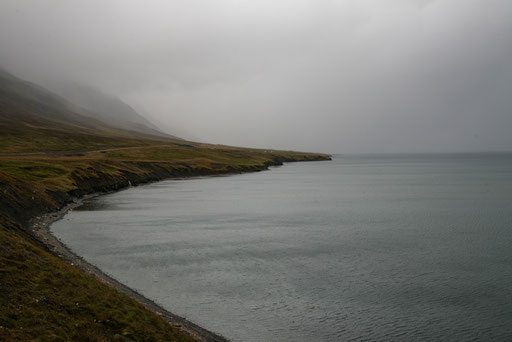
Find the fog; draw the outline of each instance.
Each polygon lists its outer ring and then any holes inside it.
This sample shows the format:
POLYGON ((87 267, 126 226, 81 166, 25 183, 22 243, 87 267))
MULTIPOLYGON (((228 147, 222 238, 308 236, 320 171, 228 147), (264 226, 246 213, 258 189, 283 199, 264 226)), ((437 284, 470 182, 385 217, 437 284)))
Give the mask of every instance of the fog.
POLYGON ((4 1, 0 2, 0 66, 21 77, 54 88, 61 82, 70 81, 86 83, 117 96, 173 134, 212 143, 338 153, 511 151, 512 144, 512 2, 492 0, 287 0, 84 1, 4 1))

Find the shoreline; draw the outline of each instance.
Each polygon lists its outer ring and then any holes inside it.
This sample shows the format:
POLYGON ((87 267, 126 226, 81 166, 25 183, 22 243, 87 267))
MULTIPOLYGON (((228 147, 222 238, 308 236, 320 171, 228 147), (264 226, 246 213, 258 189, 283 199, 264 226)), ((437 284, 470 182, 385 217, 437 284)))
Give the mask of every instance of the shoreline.
MULTIPOLYGON (((114 191, 102 192, 86 195, 67 205, 56 212, 48 213, 34 218, 30 221, 29 225, 31 233, 42 243, 47 247, 50 252, 71 266, 83 272, 101 282, 127 295, 141 304, 149 310, 157 314, 174 327, 184 333, 200 341, 209 342, 228 342, 229 340, 220 335, 203 328, 196 324, 186 319, 167 310, 158 304, 104 272, 99 268, 78 255, 69 247, 52 234, 50 228, 51 224, 61 219, 71 210, 83 204, 84 200, 124 190, 128 188, 124 188, 114 191)), ((170 178, 164 180, 179 179, 189 179, 187 178, 170 178)))
POLYGON ((0 184, 3 193, 14 196, 15 202, 0 195, 0 204, 5 204, 0 213, 7 232, 11 232, 28 243, 49 253, 81 273, 86 274, 94 280, 115 290, 133 300, 160 318, 176 331, 197 341, 216 342, 228 341, 227 339, 165 309, 158 304, 120 282, 85 260, 51 233, 50 225, 61 218, 70 210, 80 205, 86 199, 119 191, 132 187, 167 180, 175 180, 206 177, 227 176, 252 172, 268 171, 271 166, 280 166, 288 162, 323 161, 332 160, 329 155, 318 154, 293 157, 274 156, 265 162, 246 165, 231 166, 221 169, 209 169, 202 167, 182 166, 163 162, 136 162, 114 165, 114 171, 103 172, 101 164, 90 163, 85 174, 72 173, 69 179, 76 188, 71 190, 41 189, 37 192, 24 183, 12 185, 7 182, 0 184), (133 167, 137 167, 137 172, 133 173, 133 167))

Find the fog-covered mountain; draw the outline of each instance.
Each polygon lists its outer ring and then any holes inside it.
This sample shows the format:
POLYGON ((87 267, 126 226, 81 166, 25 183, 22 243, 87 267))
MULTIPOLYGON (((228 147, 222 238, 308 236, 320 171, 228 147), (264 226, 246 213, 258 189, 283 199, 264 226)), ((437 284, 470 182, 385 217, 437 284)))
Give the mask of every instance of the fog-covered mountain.
POLYGON ((113 95, 108 94, 91 86, 75 83, 67 83, 59 87, 58 93, 67 100, 87 110, 83 115, 89 116, 102 121, 110 125, 124 129, 147 134, 177 138, 162 131, 147 119, 134 110, 132 107, 113 95))
POLYGON ((95 90, 89 87, 68 87, 69 98, 57 94, 41 86, 21 79, 0 68, 0 131, 4 134, 15 134, 20 131, 24 132, 43 129, 58 130, 62 133, 77 133, 121 136, 139 138, 143 136, 158 138, 176 138, 158 130, 154 125, 134 111, 131 107, 120 100, 95 90))
MULTIPOLYGON (((102 114, 89 110, 77 105, 39 85, 18 78, 4 70, 0 69, 0 148, 7 152, 14 150, 18 151, 35 152, 41 148, 47 151, 68 150, 81 151, 105 148, 148 144, 158 142, 167 143, 178 140, 143 124, 143 118, 137 118, 133 111, 128 111, 130 107, 112 99, 112 107, 119 109, 116 113, 119 118, 118 123, 111 117, 108 123, 102 114), (137 119, 142 123, 135 123, 129 120, 121 120, 123 113, 127 113, 132 120, 137 119)), ((105 102, 102 107, 98 104, 98 108, 107 108, 105 102)))

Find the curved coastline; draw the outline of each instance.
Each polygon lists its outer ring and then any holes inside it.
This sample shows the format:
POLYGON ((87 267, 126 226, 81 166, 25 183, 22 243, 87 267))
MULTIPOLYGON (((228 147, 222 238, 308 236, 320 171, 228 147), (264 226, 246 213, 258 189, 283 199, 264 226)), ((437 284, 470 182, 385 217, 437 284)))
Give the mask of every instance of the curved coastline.
POLYGON ((242 169, 229 169, 225 172, 209 173, 201 170, 183 175, 163 174, 159 172, 148 174, 143 178, 128 174, 125 179, 104 179, 97 182, 84 181, 81 192, 72 194, 62 193, 58 195, 61 204, 59 210, 37 215, 31 215, 26 218, 28 233, 44 246, 50 252, 71 266, 85 273, 104 284, 109 286, 130 297, 161 317, 171 325, 180 331, 199 341, 214 342, 228 341, 226 338, 203 328, 163 308, 158 304, 118 281, 95 266, 91 264, 75 253, 51 233, 50 226, 53 222, 59 220, 70 210, 82 204, 85 199, 123 190, 129 187, 173 179, 189 179, 194 177, 217 176, 223 176, 268 170, 268 166, 280 166, 285 162, 308 161, 323 161, 332 159, 327 155, 319 155, 304 160, 282 159, 277 159, 273 162, 257 167, 253 166, 242 169))
POLYGON ((147 308, 160 316, 170 324, 179 330, 191 336, 199 341, 212 342, 224 342, 228 341, 226 338, 203 328, 165 309, 150 299, 144 296, 135 290, 118 281, 94 265, 88 262, 80 256, 73 252, 71 248, 66 245, 53 235, 50 229, 51 224, 63 218, 67 212, 81 205, 83 200, 111 193, 112 191, 84 196, 75 202, 67 205, 59 211, 40 216, 32 220, 31 225, 31 229, 35 236, 54 254, 69 264, 99 281, 129 296, 147 308))

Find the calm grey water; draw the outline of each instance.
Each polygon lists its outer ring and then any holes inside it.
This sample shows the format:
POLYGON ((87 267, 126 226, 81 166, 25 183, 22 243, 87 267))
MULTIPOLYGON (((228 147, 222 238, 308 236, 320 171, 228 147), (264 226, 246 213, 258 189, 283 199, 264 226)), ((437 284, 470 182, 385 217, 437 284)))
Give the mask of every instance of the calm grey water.
POLYGON ((333 161, 289 164, 266 172, 224 177, 164 181, 92 199, 52 226, 53 232, 79 255, 168 309, 234 341, 432 341, 503 341, 512 339, 512 154, 483 155, 364 156, 337 156, 333 161))

